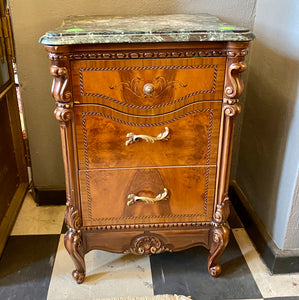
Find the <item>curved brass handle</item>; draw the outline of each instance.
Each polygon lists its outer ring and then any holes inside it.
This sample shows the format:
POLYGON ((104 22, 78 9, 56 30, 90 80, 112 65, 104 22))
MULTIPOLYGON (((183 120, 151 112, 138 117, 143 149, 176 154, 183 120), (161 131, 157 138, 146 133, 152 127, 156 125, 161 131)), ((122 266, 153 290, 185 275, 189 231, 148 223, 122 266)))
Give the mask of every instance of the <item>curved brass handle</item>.
POLYGON ((134 194, 129 194, 128 197, 127 205, 129 206, 137 202, 138 201, 142 201, 148 203, 153 203, 164 200, 167 200, 168 195, 168 191, 165 187, 164 189, 164 192, 160 194, 158 194, 155 198, 147 197, 138 196, 134 194))
POLYGON ((146 135, 136 135, 133 133, 129 133, 125 136, 129 139, 126 142, 126 146, 130 145, 143 139, 144 140, 147 142, 149 142, 153 143, 156 141, 160 141, 167 140, 169 137, 169 128, 167 127, 165 127, 165 131, 162 133, 161 133, 155 137, 150 136, 146 135))

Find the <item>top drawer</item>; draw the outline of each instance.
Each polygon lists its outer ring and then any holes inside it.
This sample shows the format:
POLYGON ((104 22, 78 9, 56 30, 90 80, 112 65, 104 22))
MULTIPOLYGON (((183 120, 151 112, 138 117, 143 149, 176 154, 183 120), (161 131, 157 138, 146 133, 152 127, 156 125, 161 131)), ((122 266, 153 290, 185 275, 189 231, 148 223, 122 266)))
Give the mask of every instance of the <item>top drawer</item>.
POLYGON ((71 67, 74 99, 75 103, 86 103, 103 104, 122 111, 128 111, 139 114, 155 114, 163 109, 163 112, 171 111, 190 103, 201 100, 217 100, 222 99, 225 59, 224 57, 216 57, 212 58, 194 58, 160 59, 104 60, 71 61, 71 67))

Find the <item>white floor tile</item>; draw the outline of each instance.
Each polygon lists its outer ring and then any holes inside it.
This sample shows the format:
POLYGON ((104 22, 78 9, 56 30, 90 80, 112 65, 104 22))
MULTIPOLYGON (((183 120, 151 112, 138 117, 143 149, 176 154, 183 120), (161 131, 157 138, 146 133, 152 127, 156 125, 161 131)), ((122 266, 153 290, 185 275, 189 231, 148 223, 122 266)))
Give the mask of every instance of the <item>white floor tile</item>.
POLYGON ((60 234, 63 223, 64 216, 65 210, 65 206, 38 206, 33 199, 32 195, 28 192, 25 198, 12 231, 11 235, 28 235, 51 234, 60 234))
POLYGON ((47 300, 57 300, 70 299, 74 300, 89 299, 97 299, 110 297, 131 296, 153 296, 153 288, 150 264, 149 257, 129 255, 115 254, 103 251, 95 250, 89 252, 85 257, 87 272, 85 280, 82 284, 78 285, 71 275, 74 266, 70 257, 64 247, 63 239, 63 235, 61 235, 49 288, 47 300))
POLYGON ((250 269, 259 289, 260 289, 261 293, 264 298, 271 297, 282 297, 299 296, 299 273, 281 274, 275 275, 271 275, 268 269, 255 249, 251 241, 244 228, 232 229, 232 231, 237 241, 243 255, 250 269))

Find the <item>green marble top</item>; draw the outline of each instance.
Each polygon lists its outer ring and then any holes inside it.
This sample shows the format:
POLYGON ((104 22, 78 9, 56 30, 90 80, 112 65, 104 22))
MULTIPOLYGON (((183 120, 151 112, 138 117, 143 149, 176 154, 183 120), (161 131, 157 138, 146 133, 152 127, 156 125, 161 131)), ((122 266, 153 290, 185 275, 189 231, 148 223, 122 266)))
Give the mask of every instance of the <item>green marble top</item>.
POLYGON ((166 42, 206 41, 249 41, 254 39, 254 35, 248 29, 227 24, 223 22, 216 17, 208 14, 195 14, 191 15, 178 14, 174 15, 155 15, 133 16, 71 16, 66 18, 61 27, 48 32, 38 40, 41 44, 52 45, 87 44, 108 43, 143 43, 166 42))

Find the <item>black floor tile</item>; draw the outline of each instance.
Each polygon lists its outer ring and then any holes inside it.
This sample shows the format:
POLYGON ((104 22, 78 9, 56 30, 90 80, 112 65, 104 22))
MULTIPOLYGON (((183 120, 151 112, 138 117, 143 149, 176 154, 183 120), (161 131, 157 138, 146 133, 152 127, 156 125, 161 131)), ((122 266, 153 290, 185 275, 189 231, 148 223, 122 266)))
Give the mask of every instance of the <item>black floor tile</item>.
POLYGON ((176 253, 166 253, 150 256, 154 289, 154 294, 181 294, 191 296, 193 300, 232 299, 239 299, 262 298, 259 290, 255 282, 236 242, 231 233, 230 243, 220 259, 220 263, 222 263, 222 272, 219 278, 211 278, 207 270, 207 263, 208 251, 202 247, 197 247, 176 253))
POLYGON ((10 236, 0 261, 0 299, 7 300, 16 299, 29 300, 41 300, 47 298, 47 293, 55 258, 57 248, 60 235, 33 235, 31 236, 10 236))
POLYGON ((67 226, 64 220, 61 232, 61 234, 65 234, 68 229, 67 230, 67 226))

